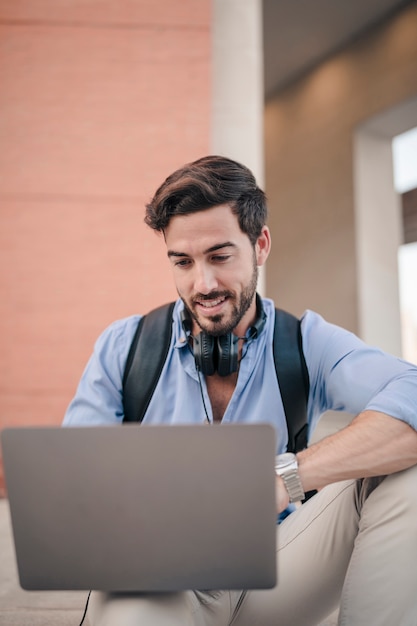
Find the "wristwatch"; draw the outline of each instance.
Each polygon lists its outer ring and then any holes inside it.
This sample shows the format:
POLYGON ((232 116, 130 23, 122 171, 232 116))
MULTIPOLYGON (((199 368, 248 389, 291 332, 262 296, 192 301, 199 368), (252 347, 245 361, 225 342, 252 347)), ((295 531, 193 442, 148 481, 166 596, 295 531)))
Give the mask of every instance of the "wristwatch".
POLYGON ((301 481, 298 472, 298 463, 295 454, 291 453, 286 453, 276 456, 275 469, 276 474, 282 478, 290 498, 290 502, 297 502, 304 499, 305 495, 301 481))

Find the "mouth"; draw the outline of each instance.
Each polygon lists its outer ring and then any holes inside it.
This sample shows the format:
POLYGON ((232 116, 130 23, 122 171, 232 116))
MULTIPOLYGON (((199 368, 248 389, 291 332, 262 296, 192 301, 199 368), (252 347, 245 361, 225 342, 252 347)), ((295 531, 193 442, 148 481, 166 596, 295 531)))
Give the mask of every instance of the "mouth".
POLYGON ((214 315, 218 314, 221 310, 224 304, 228 299, 227 295, 212 297, 194 299, 194 305, 197 310, 204 315, 214 315))
POLYGON ((216 299, 207 301, 196 301, 196 304, 203 307, 208 309, 213 308, 225 301, 225 298, 220 299, 221 298, 216 299))

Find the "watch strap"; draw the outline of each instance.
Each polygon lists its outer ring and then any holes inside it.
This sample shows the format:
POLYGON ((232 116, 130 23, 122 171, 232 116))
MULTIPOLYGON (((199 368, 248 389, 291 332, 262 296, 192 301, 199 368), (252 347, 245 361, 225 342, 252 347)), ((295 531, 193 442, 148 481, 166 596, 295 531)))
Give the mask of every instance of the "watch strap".
POLYGON ((302 501, 305 497, 304 491, 298 471, 298 466, 296 457, 293 455, 293 460, 288 467, 281 468, 276 465, 276 472, 282 479, 285 485, 291 503, 302 501))

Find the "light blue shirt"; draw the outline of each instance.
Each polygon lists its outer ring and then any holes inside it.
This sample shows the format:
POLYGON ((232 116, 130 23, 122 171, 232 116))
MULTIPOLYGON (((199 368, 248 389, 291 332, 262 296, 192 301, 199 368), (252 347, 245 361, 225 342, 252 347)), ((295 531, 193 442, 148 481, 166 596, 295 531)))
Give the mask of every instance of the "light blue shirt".
MULTIPOLYGON (((383 412, 408 423, 417 430, 417 367, 365 344, 353 334, 324 320, 321 316, 311 311, 306 311, 302 317, 303 348, 310 379, 310 390, 308 402, 309 438, 313 432, 321 415, 328 410, 344 411, 354 415, 368 408, 383 412)), ((122 380, 129 348, 141 316, 135 315, 115 322, 105 330, 97 340, 93 353, 82 376, 75 396, 68 408, 64 420, 64 425, 92 425, 121 423, 123 419, 122 380)), ((256 340, 245 343, 236 386, 223 418, 223 423, 268 422, 274 426, 277 437, 277 454, 285 451, 288 439, 284 411, 277 381, 271 346, 273 338, 274 318, 274 303, 268 299, 262 299, 267 322, 256 340)), ((202 396, 211 421, 212 413, 204 376, 200 374, 200 384, 192 353, 187 344, 179 316, 184 304, 180 300, 175 304, 172 342, 167 359, 143 422, 149 424, 182 424, 205 423, 206 417, 202 396)))

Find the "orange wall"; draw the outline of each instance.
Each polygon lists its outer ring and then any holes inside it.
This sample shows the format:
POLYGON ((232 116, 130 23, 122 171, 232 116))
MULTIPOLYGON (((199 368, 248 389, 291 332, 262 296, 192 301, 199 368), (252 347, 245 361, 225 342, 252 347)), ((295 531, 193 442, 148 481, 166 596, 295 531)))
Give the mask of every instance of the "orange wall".
POLYGON ((111 320, 148 309, 175 296, 162 241, 143 224, 143 207, 158 185, 175 167, 209 152, 210 87, 210 0, 86 0, 82 3, 47 0, 2 0, 0 7, 0 307, 1 324, 0 383, 0 428, 11 425, 60 423, 97 335, 111 320))

